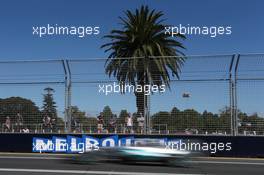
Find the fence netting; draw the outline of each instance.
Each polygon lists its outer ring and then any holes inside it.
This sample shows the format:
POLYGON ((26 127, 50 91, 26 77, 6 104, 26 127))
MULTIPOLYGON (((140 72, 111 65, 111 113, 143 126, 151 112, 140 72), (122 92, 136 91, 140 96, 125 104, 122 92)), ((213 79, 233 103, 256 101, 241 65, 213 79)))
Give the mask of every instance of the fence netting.
POLYGON ((264 80, 264 55, 258 54, 252 55, 220 55, 206 56, 164 57, 120 58, 113 59, 99 58, 75 59, 27 61, 0 61, 0 114, 1 132, 60 133, 88 133, 131 134, 185 134, 208 135, 228 135, 232 134, 247 135, 264 135, 264 113, 262 105, 264 80))
POLYGON ((248 55, 240 55, 237 65, 236 74, 235 81, 236 79, 237 99, 237 123, 238 134, 243 135, 264 135, 264 112, 263 103, 264 95, 263 91, 264 87, 264 55, 260 54, 250 54, 248 55))

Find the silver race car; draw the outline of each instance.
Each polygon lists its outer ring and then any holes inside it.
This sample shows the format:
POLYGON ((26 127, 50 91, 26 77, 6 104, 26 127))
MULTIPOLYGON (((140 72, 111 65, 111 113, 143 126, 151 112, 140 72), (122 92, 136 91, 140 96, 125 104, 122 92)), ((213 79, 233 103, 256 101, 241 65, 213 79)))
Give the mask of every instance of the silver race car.
POLYGON ((93 163, 109 161, 123 163, 159 163, 169 165, 185 166, 187 161, 191 157, 194 155, 191 152, 182 150, 171 149, 165 146, 165 142, 163 142, 159 139, 135 139, 133 145, 129 146, 111 147, 105 148, 101 148, 97 150, 90 151, 80 154, 73 156, 71 161, 74 163, 83 163, 81 164, 89 163, 93 163))

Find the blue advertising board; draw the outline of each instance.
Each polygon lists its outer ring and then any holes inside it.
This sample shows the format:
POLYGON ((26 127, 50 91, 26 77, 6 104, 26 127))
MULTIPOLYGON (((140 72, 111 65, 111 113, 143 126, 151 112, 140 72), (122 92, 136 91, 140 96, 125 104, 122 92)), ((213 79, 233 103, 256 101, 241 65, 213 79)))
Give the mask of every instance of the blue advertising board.
POLYGON ((114 135, 102 137, 99 138, 95 136, 86 135, 76 136, 69 135, 65 135, 65 137, 59 136, 52 136, 49 138, 33 137, 32 152, 37 152, 41 153, 45 152, 62 153, 82 153, 87 152, 93 150, 99 150, 100 147, 105 147, 129 146, 135 143, 135 146, 143 140, 148 140, 149 144, 151 141, 151 139, 155 139, 157 144, 158 141, 159 145, 163 145, 165 149, 172 149, 189 151, 196 152, 208 152, 212 154, 216 154, 218 152, 230 152, 232 149, 232 142, 206 142, 201 140, 193 139, 187 139, 185 140, 177 138, 166 138, 168 137, 160 138, 141 138, 140 137, 141 141, 137 138, 136 140, 133 136, 121 137, 117 136, 119 135, 114 135))
POLYGON ((92 150, 97 150, 101 147, 105 147, 126 146, 130 146, 134 139, 134 137, 128 137, 118 138, 118 135, 109 136, 102 138, 98 138, 87 135, 83 135, 82 137, 79 137, 68 135, 65 137, 61 137, 53 136, 53 137, 49 139, 47 138, 33 137, 32 150, 33 152, 37 152, 41 153, 45 152, 64 153, 81 153, 92 150))

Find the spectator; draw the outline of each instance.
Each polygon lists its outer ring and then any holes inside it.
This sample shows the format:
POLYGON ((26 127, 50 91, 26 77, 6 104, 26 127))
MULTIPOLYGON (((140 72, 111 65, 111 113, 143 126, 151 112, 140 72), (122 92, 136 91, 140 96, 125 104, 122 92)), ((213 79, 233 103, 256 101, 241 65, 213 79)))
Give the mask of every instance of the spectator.
POLYGON ((46 114, 43 118, 43 130, 44 134, 45 132, 49 132, 51 129, 51 118, 46 114))
POLYGON ((104 121, 103 118, 103 114, 102 111, 98 117, 97 115, 97 131, 98 133, 102 133, 103 129, 103 125, 104 121))
POLYGON ((4 132, 11 132, 11 121, 9 116, 7 116, 4 124, 4 132))
POLYGON ((23 127, 23 119, 22 115, 18 112, 17 113, 15 123, 15 128, 16 132, 21 132, 23 127))
POLYGON ((143 134, 144 125, 145 119, 142 113, 140 113, 140 117, 137 118, 139 133, 142 134, 143 134))
POLYGON ((11 121, 9 115, 8 117, 7 115, 6 120, 4 124, 4 132, 11 132, 11 121))
POLYGON ((29 131, 28 127, 24 127, 22 130, 23 133, 29 133, 29 131))
POLYGON ((110 117, 109 124, 109 133, 116 133, 116 119, 113 115, 110 117))
POLYGON ((50 123, 51 132, 56 132, 56 119, 55 118, 51 118, 50 123))
POLYGON ((126 124, 128 133, 133 133, 133 121, 132 117, 130 113, 128 113, 128 115, 126 119, 126 124))
POLYGON ((77 119, 74 117, 73 116, 71 123, 73 133, 79 132, 80 131, 79 127, 79 123, 77 119))

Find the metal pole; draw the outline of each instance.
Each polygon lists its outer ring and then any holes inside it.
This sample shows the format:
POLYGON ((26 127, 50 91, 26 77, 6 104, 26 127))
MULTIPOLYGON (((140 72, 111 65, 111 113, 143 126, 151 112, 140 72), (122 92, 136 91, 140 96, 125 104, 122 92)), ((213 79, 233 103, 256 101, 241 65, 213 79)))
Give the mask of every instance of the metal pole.
POLYGON ((144 130, 144 134, 149 134, 149 124, 148 109, 148 105, 147 107, 148 103, 147 100, 148 102, 148 96, 144 94, 144 99, 143 97, 144 103, 143 101, 144 105, 144 115, 145 123, 144 130))
POLYGON ((67 132, 67 128, 68 114, 68 90, 67 86, 68 82, 68 75, 66 65, 65 60, 62 60, 62 62, 65 78, 64 82, 65 84, 65 90, 64 97, 65 101, 64 108, 64 131, 67 132))
POLYGON ((231 79, 229 81, 229 89, 230 103, 230 123, 231 121, 230 126, 231 128, 230 129, 231 133, 229 134, 234 135, 233 119, 233 109, 234 105, 233 100, 233 83, 231 79))
POLYGON ((234 123, 233 121, 234 117, 233 113, 234 115, 233 111, 234 113, 233 109, 234 111, 234 94, 232 75, 232 70, 235 57, 235 55, 233 55, 231 59, 229 70, 229 89, 230 105, 230 134, 233 135, 234 135, 234 128, 233 124, 234 123))
POLYGON ((239 55, 238 53, 237 58, 235 69, 235 73, 234 88, 234 106, 235 104, 234 108, 235 110, 234 109, 235 113, 235 123, 234 121, 235 125, 235 136, 238 135, 238 116, 237 101, 237 75, 238 69, 240 58, 240 53, 239 55))
POLYGON ((150 113, 149 109, 150 103, 150 95, 145 95, 146 106, 145 107, 147 122, 147 132, 145 133, 150 134, 151 132, 151 127, 150 124, 151 126, 150 119, 150 113))
POLYGON ((68 115, 67 122, 67 130, 69 134, 71 131, 71 117, 72 119, 71 112, 72 112, 71 109, 71 103, 72 89, 71 74, 70 65, 69 67, 69 62, 67 59, 66 62, 68 72, 68 76, 67 91, 68 92, 67 95, 68 102, 67 105, 68 103, 67 110, 68 108, 67 112, 68 111, 67 117, 68 115))
POLYGON ((236 128, 235 130, 236 126, 236 119, 235 119, 236 117, 235 112, 236 114, 235 99, 235 87, 234 82, 235 81, 231 80, 231 86, 232 98, 231 96, 232 100, 232 111, 231 109, 232 115, 232 135, 235 136, 236 136, 236 128))
MULTIPOLYGON (((147 107, 147 95, 145 94, 145 90, 143 90, 144 94, 142 95, 144 95, 143 99, 144 111, 144 115, 143 113, 145 121, 144 128, 144 134, 148 134, 148 129, 149 131, 148 126, 149 126, 148 122, 147 107)), ((147 75, 145 68, 146 69, 144 66, 144 85, 145 87, 147 80, 146 82, 147 76, 147 75)), ((144 61, 148 60, 147 59, 147 57, 145 57, 144 61)), ((143 63, 144 65, 146 64, 144 63, 143 63)))
MULTIPOLYGON (((144 134, 150 134, 151 130, 150 125, 149 107, 149 105, 150 95, 146 95, 144 90, 144 99, 143 97, 144 103, 143 101, 144 105, 144 113, 145 123, 146 127, 145 125, 145 130, 144 134)), ((145 70, 144 75, 144 85, 146 85, 146 83, 150 83, 147 80, 147 73, 145 70)))

